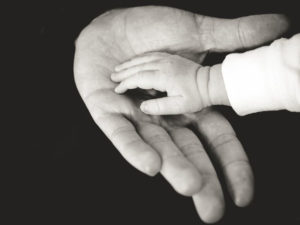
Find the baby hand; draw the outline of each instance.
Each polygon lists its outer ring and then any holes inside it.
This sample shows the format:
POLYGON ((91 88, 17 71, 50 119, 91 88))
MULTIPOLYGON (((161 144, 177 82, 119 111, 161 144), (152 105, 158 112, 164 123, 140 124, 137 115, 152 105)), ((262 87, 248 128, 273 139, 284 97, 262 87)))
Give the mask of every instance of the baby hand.
POLYGON ((143 89, 154 89, 163 92, 167 92, 167 97, 160 98, 144 101, 141 105, 141 110, 145 113, 154 115, 158 115, 190 113, 198 111, 205 107, 211 105, 208 94, 208 79, 209 71, 208 67, 202 67, 198 64, 185 58, 175 55, 158 52, 144 54, 119 65, 115 69, 116 72, 111 75, 111 80, 121 83, 114 89, 118 93, 123 93, 130 89, 140 88, 143 89), (201 76, 199 76, 201 84, 201 88, 199 89, 197 73, 201 70, 201 76))

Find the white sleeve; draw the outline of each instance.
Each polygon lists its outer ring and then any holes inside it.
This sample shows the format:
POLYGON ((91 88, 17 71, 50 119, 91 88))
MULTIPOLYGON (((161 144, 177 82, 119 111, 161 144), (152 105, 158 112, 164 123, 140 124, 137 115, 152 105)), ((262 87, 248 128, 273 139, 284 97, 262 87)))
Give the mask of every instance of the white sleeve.
POLYGON ((240 115, 244 115, 261 111, 280 110, 285 109, 291 111, 295 111, 300 112, 300 33, 289 39, 280 39, 273 42, 270 46, 258 48, 254 50, 239 54, 238 53, 230 54, 226 57, 222 65, 222 72, 225 86, 231 106, 240 115))

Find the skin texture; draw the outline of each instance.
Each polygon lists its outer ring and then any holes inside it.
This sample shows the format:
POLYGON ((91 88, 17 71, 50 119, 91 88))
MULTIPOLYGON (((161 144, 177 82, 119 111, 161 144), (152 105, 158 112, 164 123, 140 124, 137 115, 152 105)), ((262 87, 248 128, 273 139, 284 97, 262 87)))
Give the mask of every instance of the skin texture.
POLYGON ((121 94, 131 89, 135 89, 140 88, 146 90, 154 90, 162 92, 166 92, 167 96, 148 100, 142 102, 140 108, 144 113, 152 115, 171 115, 191 113, 197 112, 209 106, 216 105, 230 105, 221 71, 221 64, 215 65, 211 67, 207 66, 202 66, 190 60, 180 56, 161 52, 151 52, 136 57, 119 65, 115 68, 115 72, 111 75, 111 79, 115 82, 120 82, 114 92, 121 94))
MULTIPOLYGON (((148 100, 143 102, 140 107, 143 112, 152 115, 163 115, 191 113, 199 111, 205 107, 210 106, 210 102, 207 89, 199 89, 197 83, 197 73, 201 66, 194 62, 183 57, 176 55, 158 52, 144 55, 140 57, 136 58, 131 61, 134 65, 111 75, 114 82, 122 82, 116 87, 115 91, 120 94, 124 93, 129 89, 134 89, 138 88, 147 89, 154 89, 163 92, 167 92, 167 97, 148 100), (134 63, 134 61, 139 61, 143 61, 140 63, 134 63)), ((207 84, 209 79, 206 74, 201 73, 199 78, 201 83, 207 84)))
POLYGON ((235 203, 239 206, 246 206, 252 200, 254 187, 253 175, 247 157, 230 124, 217 112, 211 109, 204 110, 199 113, 166 117, 145 115, 139 108, 140 103, 148 97, 148 93, 136 93, 132 95, 119 95, 114 92, 116 85, 109 77, 117 65, 132 58, 137 55, 152 51, 159 51, 177 54, 201 63, 207 51, 233 51, 240 48, 256 46, 280 36, 287 29, 287 20, 281 15, 266 15, 229 20, 209 18, 173 8, 148 6, 135 8, 112 10, 94 19, 81 33, 76 42, 76 49, 74 61, 74 68, 75 80, 78 90, 95 122, 111 141, 127 161, 139 170, 149 175, 155 175, 159 171, 178 193, 188 196, 192 196, 197 211, 203 221, 210 223, 218 221, 223 215, 225 206, 222 189, 213 166, 206 152, 210 151, 222 169, 229 190, 235 203), (208 149, 204 149, 198 137, 189 129, 188 125, 194 126, 208 145, 208 149))

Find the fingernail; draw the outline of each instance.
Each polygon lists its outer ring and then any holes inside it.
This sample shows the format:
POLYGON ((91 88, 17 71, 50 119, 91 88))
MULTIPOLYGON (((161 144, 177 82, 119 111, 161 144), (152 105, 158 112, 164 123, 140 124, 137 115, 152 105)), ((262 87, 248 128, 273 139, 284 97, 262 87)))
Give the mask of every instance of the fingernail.
POLYGON ((158 174, 156 173, 160 172, 152 168, 154 167, 151 166, 145 166, 144 168, 144 172, 149 176, 153 177, 154 176, 158 174))
POLYGON ((117 93, 120 93, 120 90, 119 85, 113 90, 117 93))
POLYGON ((149 107, 147 103, 142 103, 140 107, 141 109, 144 113, 148 113, 149 111, 149 107))
POLYGON ((113 69, 118 72, 120 70, 120 66, 117 66, 113 69))
POLYGON ((114 72, 113 74, 112 72, 111 77, 112 80, 115 79, 116 74, 114 72))

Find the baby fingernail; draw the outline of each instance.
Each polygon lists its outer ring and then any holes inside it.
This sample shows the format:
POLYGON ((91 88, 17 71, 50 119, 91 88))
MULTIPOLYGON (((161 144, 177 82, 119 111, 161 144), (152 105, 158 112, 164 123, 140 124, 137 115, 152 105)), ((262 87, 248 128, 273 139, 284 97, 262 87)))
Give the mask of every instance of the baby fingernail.
POLYGON ((115 92, 120 93, 120 87, 118 85, 114 90, 115 92))
POLYGON ((149 107, 147 103, 142 103, 140 107, 143 112, 146 113, 149 111, 149 107))

